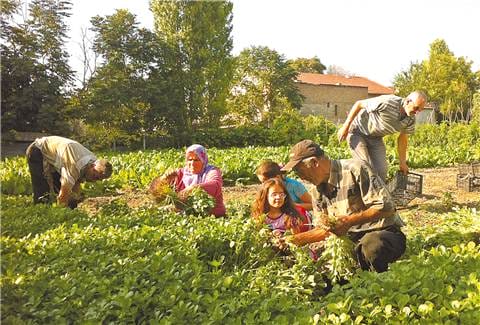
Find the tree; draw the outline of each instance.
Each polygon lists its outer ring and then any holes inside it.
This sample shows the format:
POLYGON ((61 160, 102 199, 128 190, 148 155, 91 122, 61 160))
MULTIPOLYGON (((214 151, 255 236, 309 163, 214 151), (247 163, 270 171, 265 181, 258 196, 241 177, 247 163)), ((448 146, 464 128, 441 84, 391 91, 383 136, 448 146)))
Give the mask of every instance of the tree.
POLYGON ((89 29, 86 27, 82 27, 80 31, 81 35, 80 41, 78 44, 80 52, 79 58, 82 63, 82 69, 80 77, 76 77, 77 81, 81 83, 81 88, 85 88, 89 79, 94 75, 99 64, 99 54, 93 50, 93 41, 89 34, 89 29))
POLYGON ((411 62, 409 69, 401 72, 396 75, 394 80, 395 88, 400 96, 406 96, 411 92, 421 88, 421 84, 424 84, 421 82, 422 76, 421 78, 422 72, 422 65, 415 62, 411 62))
POLYGON ((105 17, 96 16, 91 19, 92 30, 95 34, 93 42, 93 50, 101 56, 104 61, 102 65, 96 68, 96 72, 79 92, 72 104, 73 109, 78 109, 80 117, 93 127, 96 132, 100 132, 103 139, 114 143, 119 139, 126 141, 137 138, 154 129, 158 120, 153 117, 149 118, 151 107, 147 93, 150 73, 156 69, 155 61, 158 48, 154 33, 139 27, 135 15, 123 9, 105 17))
POLYGON ((297 73, 287 62, 284 57, 277 52, 266 47, 251 47, 242 51, 236 59, 236 69, 234 74, 233 85, 229 102, 230 112, 236 121, 245 122, 249 121, 264 122, 270 125, 275 115, 283 110, 291 108, 299 109, 302 104, 303 98, 295 84, 297 73))
POLYGON ((321 63, 319 58, 315 56, 316 57, 310 58, 298 58, 293 60, 289 60, 288 62, 293 69, 300 73, 316 73, 323 74, 326 69, 326 66, 321 63))
POLYGON ((151 9, 154 15, 155 31, 160 40, 169 48, 169 54, 166 58, 166 64, 171 70, 171 81, 176 84, 177 91, 170 95, 176 96, 176 113, 178 129, 187 134, 193 129, 205 126, 219 125, 221 117, 225 114, 225 101, 228 94, 228 88, 233 69, 231 53, 232 45, 231 33, 232 27, 232 2, 165 1, 151 0, 151 9))
POLYGON ((68 64, 68 54, 64 47, 66 39, 67 28, 64 19, 70 16, 71 3, 67 1, 47 0, 33 0, 30 4, 22 22, 18 22, 21 1, 4 0, 2 4, 2 70, 2 121, 4 128, 22 131, 43 131, 60 133, 65 131, 66 124, 64 118, 65 99, 72 81, 72 72, 68 64))
POLYGON ((473 95, 472 112, 471 116, 471 120, 479 124, 480 126, 480 91, 479 91, 473 95))
POLYGON ((471 108, 472 98, 473 95, 480 85, 478 76, 471 69, 473 63, 462 57, 455 57, 448 47, 444 40, 437 39, 430 46, 430 50, 429 57, 420 63, 412 63, 408 71, 402 72, 396 75, 394 81, 394 85, 400 95, 405 95, 414 89, 418 89, 426 91, 430 102, 436 103, 444 116, 448 116, 448 120, 460 119, 464 120, 468 119, 469 112, 471 108))

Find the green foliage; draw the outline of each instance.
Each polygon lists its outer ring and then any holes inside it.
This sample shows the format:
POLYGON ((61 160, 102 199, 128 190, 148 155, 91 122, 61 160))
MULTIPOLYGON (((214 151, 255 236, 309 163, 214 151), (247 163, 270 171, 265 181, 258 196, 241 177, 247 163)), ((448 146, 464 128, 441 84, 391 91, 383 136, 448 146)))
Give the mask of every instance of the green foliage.
POLYGON ((478 92, 473 95, 472 112, 471 121, 477 123, 479 126, 480 124, 480 92, 478 92))
MULTIPOLYGON (((50 228, 25 237, 13 237, 2 233, 2 291, 5 295, 2 304, 2 323, 32 322, 37 323, 87 322, 151 322, 182 323, 187 322, 242 323, 306 323, 310 318, 315 303, 308 302, 317 284, 312 282, 314 274, 305 274, 303 266, 287 268, 273 253, 247 216, 233 212, 231 219, 181 217, 154 209, 129 209, 120 201, 114 201, 102 209, 96 218, 78 215, 77 222, 53 223, 48 219, 57 214, 58 207, 46 207, 44 224, 49 224, 50 228)), ((9 207, 20 219, 28 219, 30 215, 19 208, 9 207)))
POLYGON ((92 18, 92 29, 95 34, 93 50, 105 59, 103 65, 99 67, 83 89, 79 90, 75 98, 70 101, 70 108, 78 118, 82 118, 87 124, 86 133, 84 137, 85 143, 94 142, 98 146, 103 146, 120 141, 127 144, 132 140, 138 139, 143 132, 150 131, 156 127, 160 116, 153 117, 151 104, 148 100, 147 92, 149 89, 145 75, 150 72, 150 67, 156 58, 159 45, 155 40, 153 33, 143 28, 139 28, 135 16, 126 10, 122 9, 104 17, 96 16, 92 18))
MULTIPOLYGON (((294 136, 288 135, 289 119, 279 120, 277 127, 289 138, 274 138, 277 133, 259 133, 254 132, 249 128, 234 129, 237 131, 219 129, 204 133, 196 138, 196 142, 207 145, 211 163, 221 169, 225 185, 256 183, 255 169, 260 161, 270 159, 282 163, 287 161, 291 145, 276 147, 252 147, 219 149, 211 146, 219 144, 216 135, 223 141, 229 141, 233 144, 245 145, 250 139, 259 143, 274 143, 278 141, 297 140, 294 136), (287 122, 284 126, 281 121, 287 122)), ((475 122, 468 125, 462 124, 421 125, 410 138, 408 150, 408 163, 411 168, 427 168, 443 166, 451 166, 480 160, 480 129, 475 122)), ((113 193, 118 189, 143 189, 157 176, 161 175, 168 169, 182 166, 185 152, 181 149, 167 149, 163 150, 141 151, 126 153, 111 153, 107 155, 114 168, 112 177, 106 180, 84 184, 87 195, 101 195, 101 193, 113 193)), ((309 117, 304 120, 303 136, 321 143, 329 156, 334 159, 350 159, 350 153, 345 143, 339 144, 333 126, 321 117, 309 117), (330 135, 327 146, 323 141, 330 135)), ((0 180, 2 184, 2 194, 31 194, 30 174, 24 158, 11 158, 1 162, 0 180)), ((387 137, 387 158, 389 162, 389 174, 393 175, 398 169, 396 137, 387 137)), ((292 128, 297 130, 297 125, 293 124, 292 128)))
POLYGON ((178 127, 188 132, 198 127, 217 125, 224 114, 225 100, 228 93, 228 87, 233 71, 233 60, 230 53, 233 47, 231 35, 232 25, 232 12, 233 4, 229 2, 165 1, 153 0, 150 5, 154 18, 156 35, 168 48, 171 56, 167 57, 166 63, 173 76, 167 76, 174 79, 176 91, 167 95, 175 97, 174 103, 176 104, 174 113, 179 116, 178 127))
POLYGON ((401 260, 394 263, 382 274, 360 271, 337 276, 350 278, 347 284, 334 286, 330 293, 324 294, 325 283, 321 277, 328 273, 318 271, 329 265, 331 269, 343 272, 351 264, 344 253, 351 250, 352 244, 332 236, 323 256, 330 256, 326 265, 314 263, 305 250, 293 247, 291 256, 277 256, 264 232, 260 232, 250 216, 248 206, 234 205, 228 207, 229 218, 181 216, 151 207, 131 208, 121 199, 105 205, 95 216, 54 206, 32 205, 28 198, 2 196, 2 227, 1 231, 2 263, 2 323, 39 323, 156 322, 177 323, 192 322, 280 324, 305 323, 335 324, 342 323, 451 323, 476 324, 480 318, 478 307, 480 303, 480 226, 478 212, 474 209, 458 209, 447 213, 418 211, 405 216, 406 221, 413 224, 405 228, 408 250, 401 260), (418 218, 431 221, 419 226, 418 218))
POLYGON ((181 208, 185 215, 201 216, 208 215, 213 207, 215 206, 215 200, 202 189, 200 187, 196 187, 190 192, 185 201, 182 201, 182 205, 181 208))
POLYGON ((319 58, 316 56, 312 58, 298 58, 293 60, 289 60, 288 63, 295 71, 302 73, 316 73, 323 74, 326 69, 326 66, 321 63, 319 58))
POLYGON ((17 158, 6 158, 0 162, 0 172, 1 192, 6 194, 10 194, 17 195, 22 194, 27 195, 32 194, 32 191, 30 175, 27 163, 25 157, 19 157, 17 158))
POLYGON ((64 20, 70 16, 71 1, 39 0, 29 1, 25 6, 28 10, 28 15, 19 15, 22 1, 2 1, 1 65, 2 115, 2 129, 7 130, 14 129, 18 131, 46 131, 58 133, 66 133, 65 97, 72 80, 72 72, 68 64, 68 54, 65 48, 67 26, 64 20), (27 17, 21 22, 20 17, 27 17))
POLYGON ((293 108, 300 109, 303 99, 296 86, 294 81, 297 73, 287 62, 284 56, 266 47, 257 47, 253 46, 242 51, 236 59, 235 71, 233 78, 231 94, 227 103, 231 120, 238 124, 244 124, 251 121, 260 122, 270 125, 274 117, 284 110, 293 108))
POLYGON ((354 253, 354 243, 347 237, 328 236, 325 241, 323 250, 319 259, 323 271, 333 284, 352 279, 358 266, 354 253))
POLYGON ((480 82, 477 75, 472 72, 472 62, 462 57, 455 57, 448 47, 444 40, 436 39, 430 46, 430 50, 429 57, 420 63, 412 63, 408 71, 402 72, 395 77, 394 84, 400 95, 406 95, 410 92, 417 89, 426 91, 430 102, 437 104, 443 115, 448 117, 449 121, 460 119, 466 120, 468 111, 471 107, 472 96, 478 89, 480 82))
POLYGON ((303 129, 304 131, 303 121, 300 115, 296 110, 290 109, 286 109, 277 115, 273 121, 272 126, 269 131, 271 132, 273 138, 279 139, 276 145, 285 145, 294 144, 304 139, 303 129))
POLYGON ((149 190, 150 193, 156 202, 168 208, 176 209, 186 215, 199 216, 209 215, 210 211, 215 207, 215 199, 209 195, 201 187, 195 187, 190 191, 186 197, 173 189, 167 182, 157 178, 151 183, 149 190))
POLYGON ((480 265, 480 247, 472 242, 468 242, 449 248, 439 246, 428 251, 422 251, 419 255, 403 261, 392 264, 390 271, 380 274, 369 272, 364 272, 342 287, 337 287, 321 301, 320 313, 316 315, 319 323, 360 323, 364 322, 373 323, 406 323, 413 324, 436 323, 461 323, 476 324, 480 318, 480 314, 478 310, 479 298, 478 288, 480 275, 477 270, 480 265))
MULTIPOLYGON (((205 129, 196 131, 191 137, 192 143, 202 143, 210 147, 224 148, 235 147, 242 147, 251 145, 256 146, 271 146, 292 145, 304 139, 311 139, 322 145, 327 145, 331 136, 336 133, 336 129, 335 125, 321 116, 301 116, 297 110, 287 109, 278 114, 274 119, 270 128, 256 124, 247 124, 234 127, 226 128, 205 129)), ((334 145, 338 146, 338 142, 334 145)))

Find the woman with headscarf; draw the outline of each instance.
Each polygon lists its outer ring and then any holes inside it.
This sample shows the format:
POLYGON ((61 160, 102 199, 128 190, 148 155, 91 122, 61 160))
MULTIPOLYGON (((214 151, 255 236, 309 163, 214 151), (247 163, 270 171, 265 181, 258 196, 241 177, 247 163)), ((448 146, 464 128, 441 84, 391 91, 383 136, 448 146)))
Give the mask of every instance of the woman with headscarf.
POLYGON ((223 191, 222 193, 223 180, 221 172, 218 168, 208 164, 208 156, 205 148, 197 143, 187 148, 185 156, 185 167, 164 174, 161 178, 174 186, 175 191, 179 192, 179 196, 188 196, 188 193, 196 187, 200 187, 207 193, 215 199, 215 205, 211 212, 216 216, 224 216, 226 211, 223 199, 223 191))

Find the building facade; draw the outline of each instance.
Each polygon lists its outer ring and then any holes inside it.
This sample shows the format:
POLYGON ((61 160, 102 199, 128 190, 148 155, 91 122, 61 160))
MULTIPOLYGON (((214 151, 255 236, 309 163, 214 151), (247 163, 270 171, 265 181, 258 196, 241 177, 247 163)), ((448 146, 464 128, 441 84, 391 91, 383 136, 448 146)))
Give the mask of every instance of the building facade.
POLYGON ((366 78, 357 76, 351 77, 310 73, 300 73, 297 78, 297 86, 300 92, 305 98, 303 105, 300 112, 305 115, 321 115, 336 124, 343 123, 349 111, 354 103, 358 100, 374 97, 387 94, 393 94, 393 89, 381 85, 366 78))

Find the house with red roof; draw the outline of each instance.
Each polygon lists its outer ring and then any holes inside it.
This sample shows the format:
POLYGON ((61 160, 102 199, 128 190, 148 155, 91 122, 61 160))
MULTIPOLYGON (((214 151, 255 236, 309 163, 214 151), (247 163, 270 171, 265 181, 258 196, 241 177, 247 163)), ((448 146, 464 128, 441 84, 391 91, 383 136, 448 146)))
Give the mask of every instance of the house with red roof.
POLYGON ((364 77, 356 76, 345 76, 325 74, 309 73, 300 73, 297 77, 296 83, 300 92, 305 98, 304 103, 300 111, 303 114, 321 115, 333 122, 337 124, 343 123, 348 113, 352 106, 357 100, 389 94, 393 94, 394 90, 364 77))

